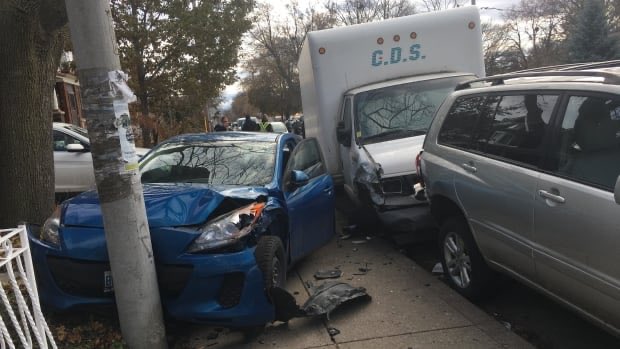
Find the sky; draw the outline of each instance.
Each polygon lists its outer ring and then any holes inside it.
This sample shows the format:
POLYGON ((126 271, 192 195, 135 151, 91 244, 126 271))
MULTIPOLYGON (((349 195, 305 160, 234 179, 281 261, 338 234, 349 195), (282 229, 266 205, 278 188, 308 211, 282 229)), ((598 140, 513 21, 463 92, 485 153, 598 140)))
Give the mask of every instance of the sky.
MULTIPOLYGON (((501 17, 502 11, 518 4, 519 0, 475 0, 476 4, 480 9, 482 23, 489 21, 496 23, 501 21, 501 17)), ((240 90, 240 86, 239 82, 226 86, 226 87, 222 94, 224 101, 217 108, 221 110, 229 109, 233 99, 240 90)), ((286 13, 285 5, 289 2, 285 0, 262 0, 261 2, 269 3, 273 8, 274 17, 279 16, 285 17, 286 13)), ((312 4, 319 8, 326 0, 297 0, 301 8, 307 7, 312 4)), ((413 0, 419 12, 425 11, 425 8, 421 1, 413 0)), ((237 75, 243 74, 241 67, 236 70, 238 71, 237 75)))

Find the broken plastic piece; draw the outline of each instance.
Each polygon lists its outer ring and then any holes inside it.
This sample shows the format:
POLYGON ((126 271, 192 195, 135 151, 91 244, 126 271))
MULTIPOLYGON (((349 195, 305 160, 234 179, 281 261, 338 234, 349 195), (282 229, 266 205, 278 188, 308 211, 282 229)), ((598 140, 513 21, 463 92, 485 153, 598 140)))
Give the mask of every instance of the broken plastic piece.
POLYGON ((314 278, 318 280, 325 279, 329 279, 338 278, 342 275, 342 271, 340 270, 335 269, 333 270, 320 270, 316 272, 315 271, 314 278))
POLYGON ((443 267, 441 263, 439 262, 435 264, 432 270, 432 273, 435 274, 443 274, 443 267))
POLYGON ((328 334, 329 332, 330 337, 333 337, 341 333, 338 329, 332 327, 328 327, 330 328, 327 328, 328 334))
POLYGON ((326 314, 329 319, 329 313, 342 304, 355 299, 370 299, 370 296, 366 293, 366 289, 362 287, 355 287, 343 282, 333 281, 329 281, 316 288, 313 294, 305 303, 302 308, 308 316, 314 316, 326 314))

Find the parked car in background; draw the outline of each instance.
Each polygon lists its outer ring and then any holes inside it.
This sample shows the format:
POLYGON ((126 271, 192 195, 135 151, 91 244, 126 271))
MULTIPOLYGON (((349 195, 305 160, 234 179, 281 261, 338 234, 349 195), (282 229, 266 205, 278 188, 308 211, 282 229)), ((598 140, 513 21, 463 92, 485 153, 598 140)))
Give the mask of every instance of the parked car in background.
MULTIPOLYGON (((140 161, 144 198, 163 305, 168 314, 174 318, 230 326, 255 326, 274 320, 274 307, 267 294, 273 286, 284 286, 288 267, 332 239, 335 227, 334 190, 331 176, 327 174, 318 142, 314 139, 301 140, 294 134, 227 132, 176 136, 160 144, 140 161)), ((42 304, 58 309, 101 304, 114 304, 114 295, 99 199, 96 191, 88 191, 62 203, 39 231, 31 229, 30 238, 42 304)))
POLYGON ((439 247, 446 280, 458 291, 472 300, 484 296, 494 271, 503 272, 548 295, 616 334, 620 334, 620 272, 618 254, 620 243, 620 81, 620 61, 568 66, 549 71, 537 71, 496 76, 464 83, 445 102, 439 110, 426 138, 421 156, 421 171, 433 214, 440 224, 439 247))
MULTIPOLYGON (((55 172, 55 192, 58 194, 79 193, 94 188, 95 182, 92 159, 90 151, 90 142, 88 136, 87 130, 72 124, 53 122, 53 129, 54 168, 55 172)), ((144 155, 151 149, 136 147, 136 151, 139 157, 144 155)))
POLYGON ((270 122, 271 126, 272 126, 273 132, 280 133, 287 133, 288 131, 287 127, 286 126, 283 122, 270 122))

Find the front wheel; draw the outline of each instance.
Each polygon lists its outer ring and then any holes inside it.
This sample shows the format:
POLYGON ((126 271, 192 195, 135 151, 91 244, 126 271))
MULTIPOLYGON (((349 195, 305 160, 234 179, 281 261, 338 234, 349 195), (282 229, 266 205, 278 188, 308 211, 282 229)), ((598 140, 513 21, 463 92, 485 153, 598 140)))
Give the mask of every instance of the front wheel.
POLYGON ((255 252, 255 256, 258 267, 262 271, 265 288, 268 294, 273 287, 278 287, 282 288, 285 286, 286 276, 286 263, 283 246, 281 240, 275 236, 263 236, 258 242, 255 252))
POLYGON ((447 220, 441 225, 439 237, 439 244, 441 261, 447 282, 458 292, 470 300, 477 300, 484 296, 493 277, 493 273, 486 263, 479 250, 475 242, 467 224, 463 217, 452 217, 447 220))

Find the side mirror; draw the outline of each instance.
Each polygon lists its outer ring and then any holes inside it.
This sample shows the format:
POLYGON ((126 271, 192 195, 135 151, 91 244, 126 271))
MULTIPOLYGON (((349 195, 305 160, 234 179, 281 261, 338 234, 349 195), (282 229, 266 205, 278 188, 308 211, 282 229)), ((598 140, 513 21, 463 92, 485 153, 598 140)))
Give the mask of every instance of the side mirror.
POLYGON ((617 204, 620 204, 620 177, 619 175, 616 181, 614 192, 614 197, 617 204))
POLYGON ((340 144, 347 147, 350 147, 351 143, 351 131, 350 129, 346 129, 345 126, 344 121, 339 121, 337 125, 337 139, 340 144))
POLYGON ((87 151, 85 147, 81 144, 77 143, 74 143, 66 145, 66 150, 69 152, 83 152, 87 151))
POLYGON ((305 172, 297 170, 293 170, 291 174, 290 181, 290 185, 295 188, 301 187, 305 185, 309 182, 309 178, 307 174, 305 172))

